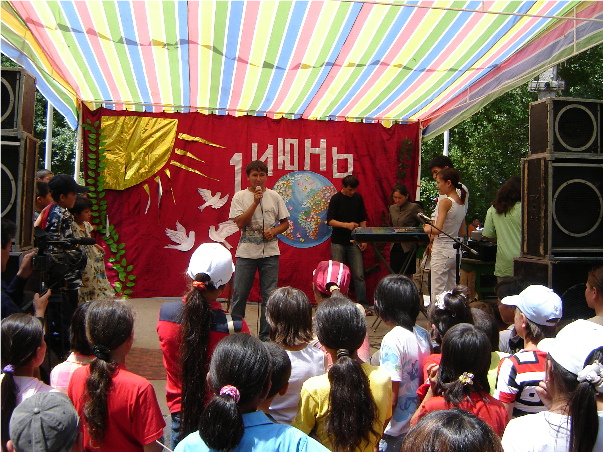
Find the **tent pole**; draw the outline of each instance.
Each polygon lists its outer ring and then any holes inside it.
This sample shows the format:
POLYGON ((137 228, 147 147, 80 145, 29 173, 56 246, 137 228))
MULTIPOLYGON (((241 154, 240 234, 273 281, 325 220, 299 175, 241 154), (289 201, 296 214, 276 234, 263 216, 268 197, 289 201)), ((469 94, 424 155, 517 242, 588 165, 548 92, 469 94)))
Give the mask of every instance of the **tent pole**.
POLYGON ((82 126, 81 128, 82 120, 82 108, 80 103, 78 110, 78 125, 76 139, 75 157, 74 168, 74 176, 73 176, 76 181, 79 179, 79 175, 80 171, 82 154, 82 126))
POLYGON ((47 116, 46 120, 47 124, 46 126, 45 149, 45 163, 44 168, 50 170, 51 170, 52 154, 52 146, 53 124, 53 115, 54 109, 51 103, 47 101, 47 116))
POLYGON ((444 144, 443 155, 448 156, 449 154, 449 141, 450 137, 449 133, 449 129, 444 132, 444 144))

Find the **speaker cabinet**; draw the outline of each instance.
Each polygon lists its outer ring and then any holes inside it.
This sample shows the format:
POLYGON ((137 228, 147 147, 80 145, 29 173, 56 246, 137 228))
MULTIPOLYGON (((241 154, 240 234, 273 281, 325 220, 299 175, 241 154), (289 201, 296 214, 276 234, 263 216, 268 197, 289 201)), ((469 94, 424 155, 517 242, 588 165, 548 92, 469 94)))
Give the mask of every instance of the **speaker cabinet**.
POLYGON ((23 132, 9 134, 3 132, 1 138, 2 151, 1 156, 1 210, 2 218, 6 218, 14 222, 17 226, 17 234, 14 239, 16 244, 22 249, 33 245, 33 214, 35 194, 35 175, 37 163, 39 141, 30 134, 23 132))
POLYGON ((5 68, 3 67, 1 71, 1 126, 2 132, 17 132, 22 131, 33 135, 33 128, 35 109, 35 91, 36 89, 35 78, 21 68, 5 68))
POLYGON ((551 288, 563 299, 563 320, 569 320, 581 318, 586 319, 595 315, 595 311, 587 306, 585 295, 585 283, 589 272, 593 267, 603 266, 603 256, 589 258, 561 258, 553 260, 547 259, 538 259, 516 258, 514 262, 514 276, 522 278, 529 284, 540 284, 551 288))
POLYGON ((573 159, 563 158, 552 155, 542 155, 522 159, 522 242, 521 257, 537 258, 603 255, 603 155, 573 159))
POLYGON ((603 100, 587 100, 567 98, 548 98, 530 104, 529 148, 531 154, 552 153, 557 154, 561 153, 578 154, 603 154, 601 139, 601 121, 603 100))

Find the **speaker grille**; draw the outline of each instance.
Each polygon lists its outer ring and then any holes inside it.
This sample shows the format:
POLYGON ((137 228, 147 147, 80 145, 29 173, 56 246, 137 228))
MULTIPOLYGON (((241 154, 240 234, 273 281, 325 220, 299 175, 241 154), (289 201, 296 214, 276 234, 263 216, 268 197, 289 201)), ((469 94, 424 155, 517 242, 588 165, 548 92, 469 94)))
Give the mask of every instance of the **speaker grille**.
POLYGON ((553 197, 553 214, 556 225, 565 233, 574 237, 583 237, 592 233, 600 226, 603 215, 603 201, 601 194, 591 182, 581 179, 573 179, 563 183, 557 190, 553 197))
POLYGON ((578 104, 571 104, 562 108, 556 116, 555 121, 555 136, 562 146, 568 150, 574 152, 579 152, 583 151, 591 146, 597 137, 597 122, 595 117, 592 112, 582 105, 578 104))

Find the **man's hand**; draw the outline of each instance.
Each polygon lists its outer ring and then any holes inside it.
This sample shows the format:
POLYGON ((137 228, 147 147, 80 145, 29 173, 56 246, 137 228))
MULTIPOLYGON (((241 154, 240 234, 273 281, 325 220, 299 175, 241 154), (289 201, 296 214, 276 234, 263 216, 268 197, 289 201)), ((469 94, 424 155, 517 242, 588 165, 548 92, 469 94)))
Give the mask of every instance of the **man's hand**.
POLYGON ((346 228, 352 231, 356 228, 359 227, 359 224, 354 222, 347 222, 349 223, 344 223, 346 228))
POLYGON ((267 240, 272 240, 275 236, 275 235, 272 230, 273 229, 268 229, 270 230, 264 230, 264 238, 267 240))
POLYGON ((23 256, 21 264, 17 274, 20 278, 26 279, 30 276, 34 269, 32 262, 37 250, 32 250, 23 256))
POLYGON ((44 318, 46 309, 51 295, 51 291, 52 290, 48 289, 45 294, 41 296, 37 293, 34 296, 33 302, 34 310, 34 314, 36 317, 40 317, 44 318))
POLYGON ((367 246, 367 243, 358 243, 358 245, 360 249, 362 252, 366 250, 367 246))
POLYGON ((254 202, 255 204, 259 204, 261 199, 263 198, 263 192, 261 188, 259 188, 254 191, 254 202))

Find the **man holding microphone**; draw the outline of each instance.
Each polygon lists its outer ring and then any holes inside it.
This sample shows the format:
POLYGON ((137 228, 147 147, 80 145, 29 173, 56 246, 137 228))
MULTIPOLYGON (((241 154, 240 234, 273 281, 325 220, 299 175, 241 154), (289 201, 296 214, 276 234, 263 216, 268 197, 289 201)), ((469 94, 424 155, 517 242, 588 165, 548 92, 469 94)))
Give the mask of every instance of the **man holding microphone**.
POLYGON ((269 341, 269 326, 265 317, 265 309, 267 300, 271 293, 277 288, 278 278, 278 268, 280 252, 276 236, 289 228, 288 220, 289 214, 283 199, 278 193, 265 187, 268 174, 268 167, 264 162, 257 160, 247 164, 246 171, 249 182, 249 187, 238 192, 233 196, 229 216, 241 230, 241 237, 237 248, 234 281, 234 290, 231 311, 234 315, 245 316, 246 302, 252 287, 256 269, 259 273, 262 300, 259 338, 264 341, 269 341))

